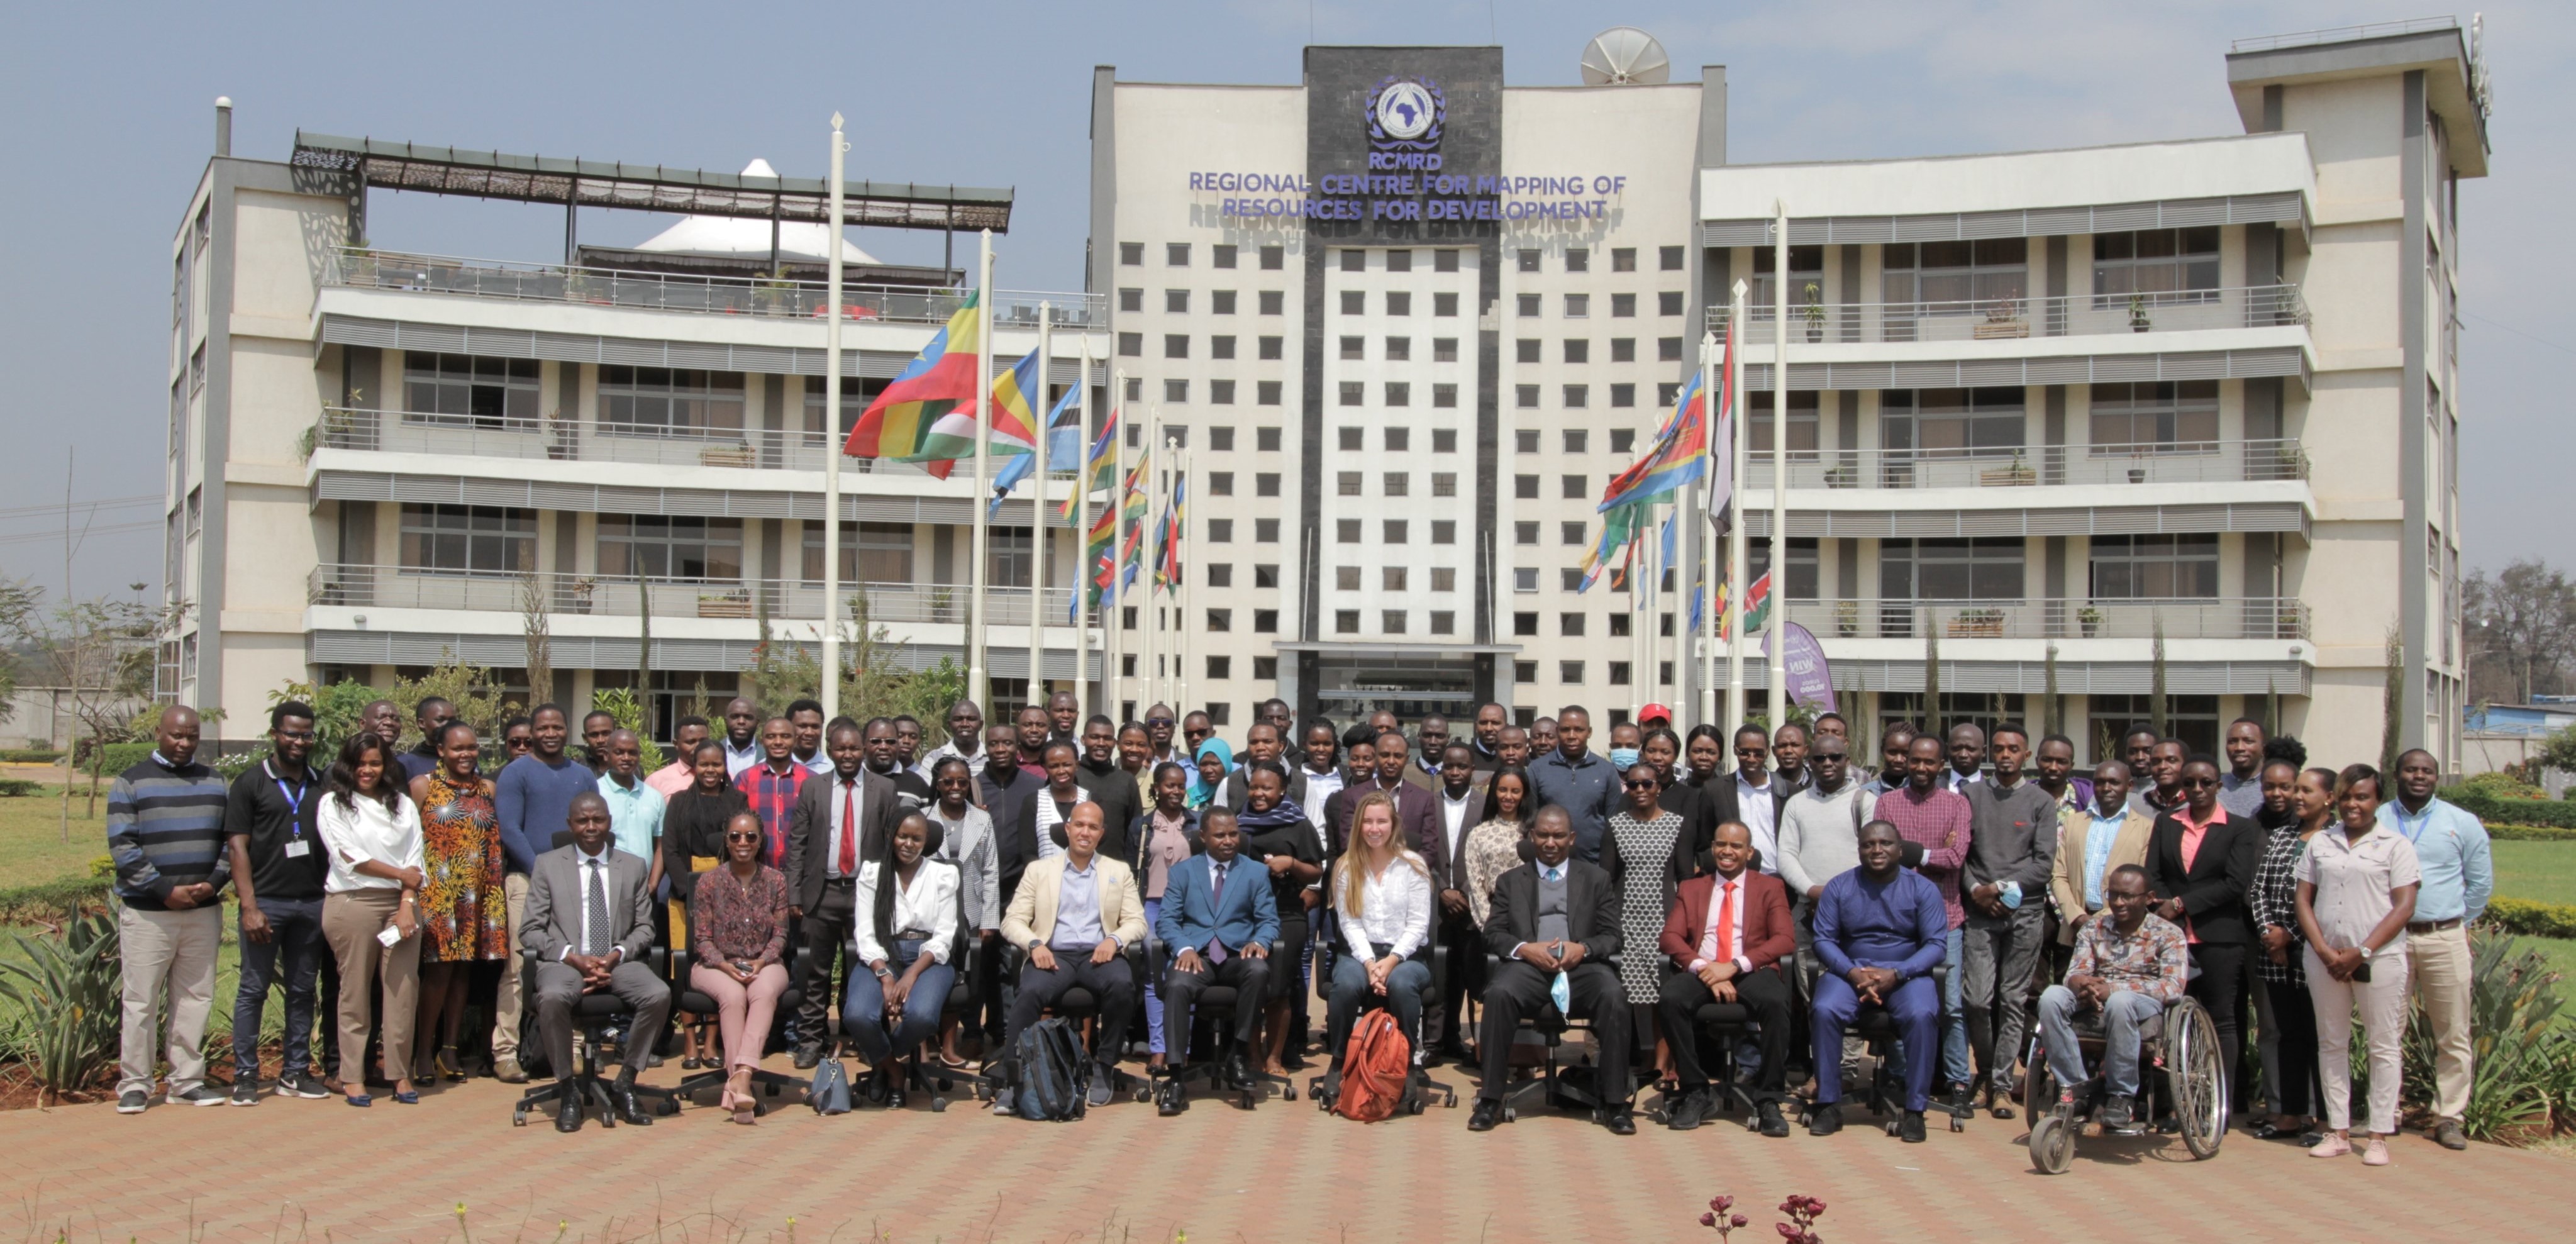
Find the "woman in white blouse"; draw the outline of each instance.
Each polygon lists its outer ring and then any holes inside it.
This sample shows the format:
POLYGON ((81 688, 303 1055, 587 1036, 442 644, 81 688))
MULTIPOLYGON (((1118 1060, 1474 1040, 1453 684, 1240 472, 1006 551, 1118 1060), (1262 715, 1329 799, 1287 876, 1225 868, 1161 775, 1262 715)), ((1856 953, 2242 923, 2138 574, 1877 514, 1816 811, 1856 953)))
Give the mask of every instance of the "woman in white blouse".
POLYGON ((855 890, 854 964, 844 996, 842 1026, 875 1072, 869 1096, 902 1105, 902 1083, 892 1072, 896 1059, 935 1034, 956 977, 951 959, 960 925, 960 873, 955 865, 935 857, 942 836, 936 823, 917 811, 906 815, 886 842, 883 856, 863 866, 855 890), (890 1035, 889 1014, 898 1017, 890 1035))
POLYGON ((370 1107, 362 1055, 369 1040, 371 985, 381 979, 382 1067, 394 1084, 396 1102, 415 1105, 419 1099, 411 1075, 421 937, 417 897, 425 882, 422 826, 417 808, 390 774, 398 770, 388 741, 370 731, 348 740, 327 774, 316 825, 329 861, 321 928, 339 970, 338 1015, 344 1093, 349 1106, 370 1107))
POLYGON ((1419 1058, 1422 993, 1431 982, 1429 966, 1413 957, 1430 939, 1435 907, 1425 860, 1402 845, 1393 796, 1376 790, 1362 797, 1352 815, 1355 828, 1345 853, 1335 863, 1328 887, 1344 950, 1335 960, 1329 992, 1328 1040, 1335 1070, 1339 1071, 1352 1024, 1363 1003, 1372 997, 1391 1008, 1419 1058))

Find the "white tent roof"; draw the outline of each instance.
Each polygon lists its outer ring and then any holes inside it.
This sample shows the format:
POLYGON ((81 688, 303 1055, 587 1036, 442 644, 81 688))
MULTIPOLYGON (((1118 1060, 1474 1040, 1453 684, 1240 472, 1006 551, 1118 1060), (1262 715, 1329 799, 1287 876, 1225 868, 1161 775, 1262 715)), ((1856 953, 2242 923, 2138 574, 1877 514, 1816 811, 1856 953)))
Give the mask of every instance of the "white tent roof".
MULTIPOLYGON (((772 223, 753 219, 691 215, 680 220, 656 236, 637 245, 635 250, 708 256, 767 256, 771 251, 772 223)), ((782 258, 820 261, 826 259, 827 224, 781 221, 776 225, 778 251, 782 258)), ((881 262, 842 238, 841 251, 844 263, 874 265, 881 262)), ((741 171, 746 176, 778 176, 765 159, 755 159, 741 171)))

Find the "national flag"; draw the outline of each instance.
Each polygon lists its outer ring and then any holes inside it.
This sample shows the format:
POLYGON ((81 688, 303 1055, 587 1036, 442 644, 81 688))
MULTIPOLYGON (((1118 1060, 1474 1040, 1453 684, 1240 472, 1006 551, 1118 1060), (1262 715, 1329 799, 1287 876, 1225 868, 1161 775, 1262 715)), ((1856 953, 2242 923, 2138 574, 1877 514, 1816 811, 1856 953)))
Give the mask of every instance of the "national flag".
POLYGON ((1153 587, 1175 595, 1182 581, 1181 544, 1186 525, 1186 476, 1176 475, 1162 521, 1158 526, 1154 557, 1153 587))
POLYGON ((1089 493, 1111 488, 1115 483, 1115 454, 1120 422, 1120 412, 1114 408, 1109 414, 1100 432, 1093 442, 1086 459, 1087 469, 1078 471, 1076 483, 1062 502, 1061 517, 1068 522, 1075 520, 1081 499, 1089 493))
POLYGON ((1708 511, 1717 533, 1722 536, 1729 532, 1733 523, 1734 453, 1735 429, 1732 355, 1735 347, 1735 326, 1730 323, 1719 367, 1721 390, 1713 423, 1715 434, 1711 441, 1711 467, 1708 511))
MULTIPOLYGON (((988 435, 992 452, 997 456, 1034 453, 1036 422, 1032 396, 1041 392, 1039 356, 1034 350, 996 377, 990 398, 995 419, 988 435)), ((958 461, 976 455, 978 408, 972 403, 941 413, 925 436, 922 448, 909 460, 926 462, 928 472, 936 478, 947 479, 958 461)))
POLYGON ((1603 528, 1597 541, 1581 562, 1582 575, 1577 591, 1584 592, 1596 583, 1620 550, 1631 541, 1642 507, 1623 507, 1604 514, 1603 528))
MULTIPOLYGON (((1765 629, 1771 601, 1772 576, 1768 570, 1754 580, 1745 602, 1744 621, 1748 634, 1765 629)), ((1722 583, 1717 594, 1717 605, 1719 609, 1718 634, 1721 639, 1729 638, 1725 613, 1727 605, 1727 585, 1722 583)))
POLYGON ((1650 501, 1669 495, 1705 475, 1709 442, 1706 400, 1699 370, 1693 369, 1685 383, 1673 411, 1637 462, 1610 481, 1597 508, 1600 512, 1650 501))
POLYGON ((971 407, 978 386, 979 312, 980 291, 971 294, 913 361, 879 394, 853 426, 842 451, 852 457, 909 461, 922 460, 935 423, 961 405, 971 407))
MULTIPOLYGON (((1074 463, 1082 451, 1078 387, 1069 387, 1046 417, 1049 430, 1046 452, 1050 472, 1068 469, 1065 464, 1074 463)), ((1013 455, 992 483, 996 494, 990 505, 990 512, 997 514, 1001 503, 1017 483, 1029 477, 1035 470, 1036 455, 1031 451, 1013 455)), ((1063 516, 1067 522, 1073 519, 1073 493, 1068 493, 1063 516)))

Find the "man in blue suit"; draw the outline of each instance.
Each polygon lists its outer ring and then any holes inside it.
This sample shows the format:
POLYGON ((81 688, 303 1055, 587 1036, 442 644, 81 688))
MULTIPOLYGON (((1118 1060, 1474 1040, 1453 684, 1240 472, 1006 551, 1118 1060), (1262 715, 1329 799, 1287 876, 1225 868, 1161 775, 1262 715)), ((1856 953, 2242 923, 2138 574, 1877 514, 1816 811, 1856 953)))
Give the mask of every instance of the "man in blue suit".
POLYGON ((1923 1143, 1937 1038, 1940 1000, 1931 973, 1947 951, 1948 921, 1939 887, 1900 863, 1903 843, 1895 824, 1874 819, 1858 831, 1859 866, 1827 882, 1813 912, 1813 948, 1825 968, 1814 984, 1811 1019, 1818 1083, 1810 1135, 1828 1135, 1840 1129, 1842 1036, 1864 1003, 1883 1005, 1893 1018, 1905 1052, 1905 1097, 1898 1135, 1908 1143, 1923 1143))
POLYGON ((1171 957, 1162 989, 1169 1046, 1177 1063, 1186 1050, 1194 1006, 1201 992, 1214 985, 1234 988, 1238 1001, 1234 1009, 1235 1040, 1221 1071, 1228 1086, 1242 1089, 1251 1083, 1244 1052, 1252 1047, 1270 988, 1269 947, 1280 931, 1276 903, 1267 868, 1239 858, 1242 836, 1234 814, 1219 804, 1203 811, 1200 830, 1203 853, 1174 865, 1170 870, 1155 932, 1171 957))

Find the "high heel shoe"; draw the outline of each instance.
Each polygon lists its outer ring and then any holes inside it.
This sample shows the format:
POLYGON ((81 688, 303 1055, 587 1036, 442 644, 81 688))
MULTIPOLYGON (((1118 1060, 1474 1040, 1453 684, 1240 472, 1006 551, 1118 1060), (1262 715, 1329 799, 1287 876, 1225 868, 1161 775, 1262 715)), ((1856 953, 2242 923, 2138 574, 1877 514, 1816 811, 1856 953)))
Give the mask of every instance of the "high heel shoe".
POLYGON ((437 1079, 450 1082, 462 1082, 467 1078, 458 1061, 454 1047, 440 1047, 433 1055, 432 1064, 437 1079))

